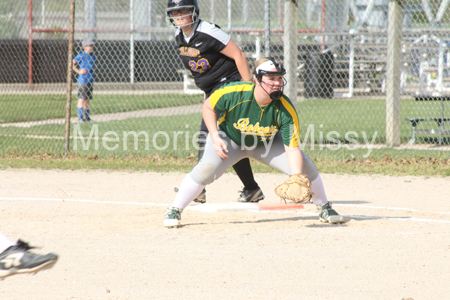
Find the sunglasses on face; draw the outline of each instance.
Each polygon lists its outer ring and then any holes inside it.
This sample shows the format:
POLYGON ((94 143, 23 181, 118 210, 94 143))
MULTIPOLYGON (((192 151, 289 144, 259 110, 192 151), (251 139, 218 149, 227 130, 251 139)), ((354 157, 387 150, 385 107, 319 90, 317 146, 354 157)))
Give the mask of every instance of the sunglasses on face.
POLYGON ((170 12, 170 15, 173 17, 184 16, 189 14, 190 13, 190 9, 184 9, 182 10, 175 10, 170 12))

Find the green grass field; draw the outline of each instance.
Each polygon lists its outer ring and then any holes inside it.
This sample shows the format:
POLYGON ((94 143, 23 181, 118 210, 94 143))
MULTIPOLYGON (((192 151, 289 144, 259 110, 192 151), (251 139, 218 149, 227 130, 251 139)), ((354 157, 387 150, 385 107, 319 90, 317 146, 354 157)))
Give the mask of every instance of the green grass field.
MULTIPOLYGON (((187 173, 198 163, 194 153, 184 158, 176 158, 169 156, 164 157, 160 155, 139 156, 113 157, 101 158, 97 156, 83 157, 72 154, 65 157, 48 155, 47 154, 27 156, 4 155, 0 156, 0 169, 15 168, 53 169, 68 170, 118 170, 128 172, 180 172, 187 173)), ((370 159, 363 161, 352 160, 336 161, 313 157, 314 162, 321 173, 342 174, 350 174, 354 175, 365 174, 377 174, 395 176, 423 176, 427 177, 436 176, 450 176, 450 159, 423 158, 397 159, 386 157, 382 159, 370 159)), ((279 172, 258 162, 252 160, 252 168, 255 173, 276 173, 279 172)), ((226 172, 235 172, 231 168, 226 172)))
MULTIPOLYGON (((71 137, 77 137, 77 149, 74 149, 75 141, 71 140, 71 151, 77 155, 85 157, 115 157, 159 155, 181 158, 196 152, 194 135, 198 130, 201 117, 201 113, 195 113, 177 116, 138 117, 140 111, 148 109, 196 104, 203 103, 202 95, 189 96, 176 94, 154 94, 150 95, 97 95, 92 102, 93 119, 104 113, 133 112, 136 117, 124 120, 115 120, 71 126, 71 137), (136 132, 139 136, 127 135, 123 132, 136 132), (92 133, 95 138, 88 143, 87 139, 92 133)), ((304 152, 320 160, 337 161, 375 159, 382 159, 387 156, 394 158, 426 158, 433 157, 444 159, 449 158, 448 151, 430 151, 415 149, 396 150, 385 148, 369 150, 363 146, 353 150, 349 142, 356 143, 362 146, 372 142, 376 145, 383 145, 386 139, 385 124, 385 99, 311 99, 298 102, 297 106, 304 152)), ((0 127, 0 155, 32 155, 45 153, 63 155, 65 124, 45 124, 40 126, 24 127, 0 127)), ((47 95, 27 96, 21 95, 0 96, 0 119, 2 123, 32 121, 64 118, 65 100, 63 96, 47 95)), ((411 137, 411 124, 403 119, 407 117, 418 117, 427 118, 440 116, 441 103, 436 101, 416 101, 412 99, 402 99, 401 104, 401 141, 406 144, 411 137)), ((418 142, 437 142, 437 135, 423 136, 418 142)), ((418 127, 438 128, 435 122, 421 122, 418 127)), ((76 98, 72 103, 72 115, 76 117, 76 98)), ((447 136, 443 142, 448 145, 449 141, 447 136)), ((446 110, 450 103, 445 103, 446 110)))
MULTIPOLYGON (((5 123, 24 122, 45 120, 52 119, 65 118, 66 95, 47 95, 37 94, 35 95, 0 95, 0 124, 5 123)), ((116 95, 112 94, 110 95, 95 95, 92 104, 92 110, 94 114, 102 114, 143 110, 186 105, 199 104, 203 102, 203 95, 197 95, 161 94, 137 95, 116 95)), ((76 117, 77 113, 77 97, 72 96, 71 115, 76 117)))

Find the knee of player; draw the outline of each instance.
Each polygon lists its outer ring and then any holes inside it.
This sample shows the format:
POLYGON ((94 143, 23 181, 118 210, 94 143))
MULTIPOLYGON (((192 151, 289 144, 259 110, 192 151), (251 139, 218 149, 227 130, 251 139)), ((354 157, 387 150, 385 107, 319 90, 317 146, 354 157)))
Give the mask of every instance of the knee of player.
POLYGON ((223 174, 217 174, 215 171, 215 167, 204 164, 198 163, 190 173, 190 176, 193 181, 200 185, 208 185, 210 184, 220 177, 223 174))

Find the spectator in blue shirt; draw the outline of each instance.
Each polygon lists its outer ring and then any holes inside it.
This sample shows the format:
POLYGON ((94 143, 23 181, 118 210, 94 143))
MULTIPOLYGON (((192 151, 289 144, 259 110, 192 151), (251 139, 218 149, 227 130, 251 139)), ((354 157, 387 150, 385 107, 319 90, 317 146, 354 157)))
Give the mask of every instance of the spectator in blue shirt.
POLYGON ((77 94, 78 102, 78 117, 79 115, 78 123, 91 122, 90 115, 90 101, 93 95, 94 71, 95 56, 93 52, 94 45, 94 41, 88 39, 83 41, 82 46, 84 51, 77 55, 73 61, 73 68, 74 72, 78 74, 78 96, 77 94), (77 68, 77 63, 80 68, 77 68))

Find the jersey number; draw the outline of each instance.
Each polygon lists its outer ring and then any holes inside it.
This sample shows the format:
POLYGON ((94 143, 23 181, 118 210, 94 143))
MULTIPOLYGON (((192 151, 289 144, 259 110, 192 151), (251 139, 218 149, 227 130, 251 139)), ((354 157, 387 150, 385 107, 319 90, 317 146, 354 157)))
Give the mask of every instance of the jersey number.
POLYGON ((193 72, 203 73, 207 72, 211 67, 209 64, 208 60, 204 59, 201 59, 196 62, 192 60, 188 62, 190 67, 193 72))

